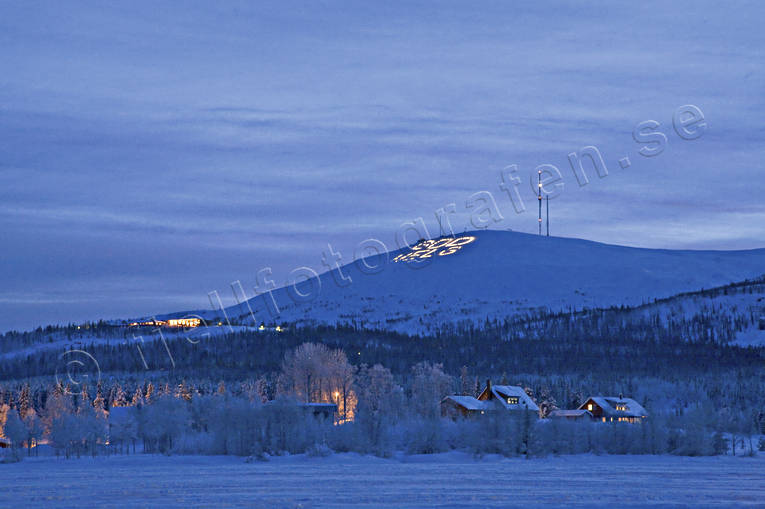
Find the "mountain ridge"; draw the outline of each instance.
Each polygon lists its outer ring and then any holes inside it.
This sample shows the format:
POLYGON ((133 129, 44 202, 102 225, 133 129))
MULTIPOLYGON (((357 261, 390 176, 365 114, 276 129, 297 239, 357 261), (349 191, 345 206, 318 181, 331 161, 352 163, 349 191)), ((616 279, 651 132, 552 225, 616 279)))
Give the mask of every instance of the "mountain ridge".
POLYGON ((765 273, 765 248, 732 251, 655 249, 621 246, 582 239, 540 236, 515 232, 486 230, 469 232, 457 236, 459 248, 445 254, 451 244, 447 237, 424 242, 425 248, 415 249, 406 248, 365 258, 366 265, 359 260, 321 274, 316 278, 255 296, 247 301, 225 308, 225 312, 204 310, 165 314, 160 319, 183 316, 199 316, 206 320, 226 320, 243 324, 275 323, 318 324, 351 324, 362 327, 426 333, 444 323, 508 316, 540 309, 553 311, 639 304, 682 293, 760 277, 765 273), (442 246, 427 257, 411 256, 412 252, 421 254, 440 242, 442 246), (367 266, 381 267, 378 272, 370 271, 367 266))

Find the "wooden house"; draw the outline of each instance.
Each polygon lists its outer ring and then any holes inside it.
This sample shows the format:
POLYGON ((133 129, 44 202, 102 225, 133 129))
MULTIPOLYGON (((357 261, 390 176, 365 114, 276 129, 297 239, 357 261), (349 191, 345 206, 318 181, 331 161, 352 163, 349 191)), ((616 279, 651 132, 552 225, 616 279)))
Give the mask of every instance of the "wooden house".
POLYGON ((486 386, 478 397, 477 400, 498 405, 500 408, 509 411, 520 412, 525 411, 535 413, 538 417, 539 413, 539 408, 522 387, 506 385, 492 385, 491 381, 487 380, 486 386))
POLYGON ((624 397, 620 394, 618 397, 606 396, 593 396, 587 399, 579 408, 579 410, 585 410, 591 413, 595 421, 610 422, 627 422, 631 423, 642 422, 648 415, 645 409, 633 399, 624 397))
POLYGON ((473 417, 496 411, 529 412, 538 418, 539 408, 536 404, 525 392, 522 388, 517 386, 501 385, 493 386, 488 379, 486 387, 477 398, 472 396, 454 395, 445 397, 441 402, 441 412, 442 416, 454 418, 461 417, 473 417))
POLYGON ((444 398, 441 402, 441 412, 442 416, 454 419, 460 417, 472 417, 484 414, 486 411, 491 409, 491 405, 472 396, 466 396, 452 395, 444 398))

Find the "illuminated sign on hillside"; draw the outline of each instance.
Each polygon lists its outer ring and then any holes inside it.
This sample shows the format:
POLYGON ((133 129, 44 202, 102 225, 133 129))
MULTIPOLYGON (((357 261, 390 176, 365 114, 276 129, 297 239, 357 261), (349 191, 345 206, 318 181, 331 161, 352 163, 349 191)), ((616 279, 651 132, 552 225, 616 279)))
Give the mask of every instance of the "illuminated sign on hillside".
POLYGON ((410 252, 397 255, 393 260, 395 262, 405 262, 423 260, 430 258, 451 255, 460 251, 462 247, 475 241, 477 237, 471 236, 465 236, 453 238, 447 237, 435 240, 422 240, 412 247, 410 252))

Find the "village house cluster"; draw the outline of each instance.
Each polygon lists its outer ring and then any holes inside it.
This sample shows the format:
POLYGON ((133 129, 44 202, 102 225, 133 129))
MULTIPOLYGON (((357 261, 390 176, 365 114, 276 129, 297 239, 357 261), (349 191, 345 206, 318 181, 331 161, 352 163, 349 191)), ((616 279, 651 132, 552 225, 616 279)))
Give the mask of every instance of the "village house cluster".
MULTIPOLYGON (((491 381, 487 380, 486 386, 478 396, 452 395, 445 397, 441 402, 441 412, 444 417, 457 418, 473 418, 493 412, 505 411, 522 413, 526 412, 535 418, 543 417, 539 407, 525 391, 522 387, 506 385, 492 385, 491 381)), ((581 420, 603 422, 616 422, 641 423, 648 415, 645 408, 633 399, 619 395, 618 397, 610 396, 592 396, 576 409, 556 409, 549 413, 548 418, 556 419, 581 420)))

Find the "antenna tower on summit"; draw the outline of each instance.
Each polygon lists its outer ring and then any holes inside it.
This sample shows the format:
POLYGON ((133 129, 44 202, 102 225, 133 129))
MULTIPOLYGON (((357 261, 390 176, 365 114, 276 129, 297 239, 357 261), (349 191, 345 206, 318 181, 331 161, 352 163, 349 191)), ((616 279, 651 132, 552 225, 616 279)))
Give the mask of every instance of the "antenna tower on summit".
POLYGON ((541 178, 542 170, 538 170, 538 208, 539 212, 538 217, 538 225, 539 235, 542 236, 542 187, 541 178))

